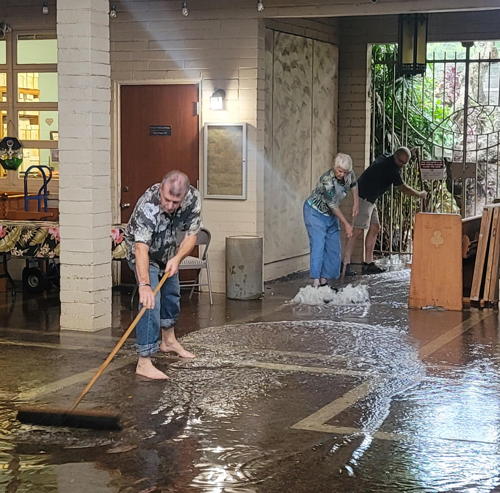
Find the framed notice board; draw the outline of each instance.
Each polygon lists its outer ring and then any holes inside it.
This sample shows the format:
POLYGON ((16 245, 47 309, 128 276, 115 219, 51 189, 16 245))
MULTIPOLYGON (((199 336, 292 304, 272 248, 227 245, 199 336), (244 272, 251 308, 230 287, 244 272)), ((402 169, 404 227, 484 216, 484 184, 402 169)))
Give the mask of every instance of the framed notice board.
POLYGON ((247 156, 247 123, 205 123, 204 128, 204 198, 245 200, 247 193, 247 168, 246 164, 247 156))

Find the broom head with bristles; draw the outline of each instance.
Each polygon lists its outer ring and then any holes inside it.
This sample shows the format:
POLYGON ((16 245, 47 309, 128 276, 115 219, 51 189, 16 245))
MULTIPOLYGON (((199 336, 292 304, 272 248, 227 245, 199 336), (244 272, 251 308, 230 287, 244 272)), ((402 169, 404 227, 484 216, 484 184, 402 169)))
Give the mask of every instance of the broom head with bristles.
POLYGON ((18 409, 17 418, 21 423, 45 426, 68 427, 86 428, 100 430, 108 430, 117 431, 122 429, 120 422, 119 415, 105 412, 90 410, 72 410, 53 408, 22 407, 18 409))

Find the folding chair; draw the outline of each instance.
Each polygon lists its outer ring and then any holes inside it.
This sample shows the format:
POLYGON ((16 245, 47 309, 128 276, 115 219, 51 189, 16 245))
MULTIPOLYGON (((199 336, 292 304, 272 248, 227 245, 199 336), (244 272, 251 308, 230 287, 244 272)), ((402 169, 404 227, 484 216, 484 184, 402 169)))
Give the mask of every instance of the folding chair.
POLYGON ((201 228, 197 236, 196 245, 201 247, 200 250, 201 257, 188 256, 184 258, 179 267, 179 270, 198 270, 196 279, 188 281, 182 281, 180 284, 182 288, 191 287, 190 299, 196 287, 208 286, 210 304, 213 304, 210 273, 208 258, 208 249, 211 239, 211 233, 205 228, 201 228), (207 282, 202 283, 200 279, 202 269, 206 269, 207 277, 207 282))
MULTIPOLYGON (((187 281, 180 282, 180 288, 192 288, 189 297, 190 299, 194 291, 195 287, 207 286, 208 288, 210 304, 213 305, 210 274, 208 259, 208 249, 211 238, 210 232, 206 228, 201 228, 197 236, 196 246, 201 246, 203 250, 201 258, 190 256, 185 257, 179 266, 179 270, 198 270, 196 279, 187 281), (206 269, 207 273, 207 281, 205 284, 200 282, 201 269, 206 269)), ((137 294, 138 288, 136 284, 131 296, 131 310, 133 310, 135 297, 137 294)), ((181 235, 178 240, 180 242, 183 235, 181 235)))

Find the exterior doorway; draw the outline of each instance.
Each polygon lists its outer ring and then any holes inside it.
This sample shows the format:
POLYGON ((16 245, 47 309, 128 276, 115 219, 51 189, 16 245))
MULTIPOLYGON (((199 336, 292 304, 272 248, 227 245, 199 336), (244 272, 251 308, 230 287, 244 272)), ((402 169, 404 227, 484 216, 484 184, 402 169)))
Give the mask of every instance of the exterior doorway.
POLYGON ((424 209, 430 212, 459 213, 465 218, 480 215, 483 207, 500 196, 500 41, 427 43, 426 73, 412 77, 401 77, 397 71, 397 45, 374 45, 372 49, 372 83, 371 160, 383 152, 391 152, 402 145, 415 149, 415 157, 403 171, 405 182, 418 189, 424 189, 430 194, 427 203, 421 204, 391 189, 378 201, 382 231, 377 249, 382 254, 412 253, 413 221, 416 211, 424 209), (422 169, 427 166, 439 166, 438 175, 423 174, 422 169))

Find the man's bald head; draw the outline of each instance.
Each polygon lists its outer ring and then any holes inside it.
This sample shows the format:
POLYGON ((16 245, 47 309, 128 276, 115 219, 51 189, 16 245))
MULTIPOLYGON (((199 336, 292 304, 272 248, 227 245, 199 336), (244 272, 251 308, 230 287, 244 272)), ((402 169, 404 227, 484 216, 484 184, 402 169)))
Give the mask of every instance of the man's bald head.
POLYGON ((411 151, 406 147, 399 147, 394 154, 394 160, 396 164, 400 167, 402 167, 408 163, 411 157, 411 151))
POLYGON ((190 185, 189 179, 185 173, 177 170, 172 170, 163 177, 160 188, 160 203, 163 210, 168 213, 174 213, 180 206, 189 189, 190 185))

